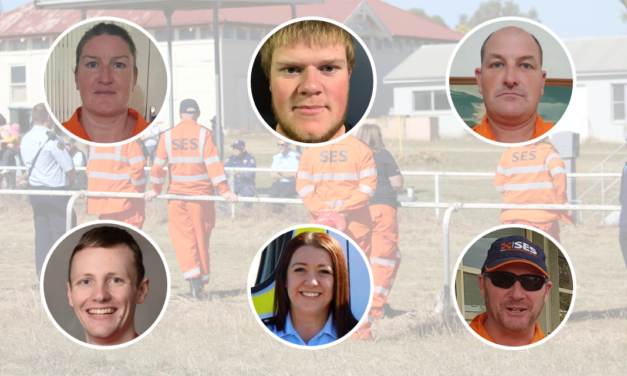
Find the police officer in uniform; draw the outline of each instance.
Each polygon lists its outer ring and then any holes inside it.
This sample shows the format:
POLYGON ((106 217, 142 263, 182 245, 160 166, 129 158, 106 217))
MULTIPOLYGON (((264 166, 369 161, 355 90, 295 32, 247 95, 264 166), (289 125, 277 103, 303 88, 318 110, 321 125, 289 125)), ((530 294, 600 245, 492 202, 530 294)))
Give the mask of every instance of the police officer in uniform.
MULTIPOLYGON (((21 145, 21 155, 29 173, 27 178, 31 190, 66 190, 72 187, 75 176, 74 163, 65 146, 63 140, 51 131, 53 123, 44 104, 40 103, 34 106, 32 113, 33 128, 23 137, 21 145)), ((45 259, 55 242, 65 233, 66 215, 66 207, 71 196, 30 195, 29 200, 32 206, 34 215, 35 231, 36 272, 39 277, 45 259)), ((73 225, 76 226, 76 216, 73 212, 73 225)))

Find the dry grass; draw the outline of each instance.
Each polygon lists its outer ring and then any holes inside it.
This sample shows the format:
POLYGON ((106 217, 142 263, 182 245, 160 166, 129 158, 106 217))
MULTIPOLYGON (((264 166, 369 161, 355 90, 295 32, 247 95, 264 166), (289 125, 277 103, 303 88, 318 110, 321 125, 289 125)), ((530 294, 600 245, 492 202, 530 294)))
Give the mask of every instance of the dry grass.
MULTIPOLYGON (((192 303, 184 297, 188 287, 182 279, 167 230, 167 203, 160 201, 149 204, 144 230, 155 240, 165 254, 172 277, 172 299, 160 324, 141 342, 121 350, 99 351, 84 348, 70 341, 56 330, 43 310, 34 272, 34 231, 30 206, 20 198, 10 202, 4 201, 0 216, 3 225, 0 237, 0 337, 0 374, 21 375, 44 374, 144 374, 149 375, 192 374, 307 374, 442 375, 521 374, 623 374, 627 360, 626 270, 619 248, 617 227, 562 225, 562 242, 574 265, 578 289, 572 320, 547 343, 529 350, 518 352, 498 350, 477 341, 457 320, 445 324, 435 312, 435 295, 442 291, 442 225, 435 219, 433 209, 403 209, 399 212, 402 264, 389 300, 392 307, 407 313, 393 318, 384 318, 373 325, 374 340, 364 344, 348 340, 332 348, 316 351, 302 351, 285 346, 270 338, 254 319, 246 295, 247 274, 253 256, 267 239, 288 226, 308 222, 307 211, 301 206, 288 206, 284 215, 273 215, 263 205, 255 205, 249 212, 237 211, 239 217, 232 219, 219 214, 211 242, 212 278, 210 300, 192 303)), ((460 146, 458 141, 445 140, 434 143, 404 143, 404 150, 430 150, 442 152, 446 162, 401 167, 416 170, 473 171, 492 171, 503 150, 468 140, 460 146)), ((451 229, 451 260, 452 266, 463 249, 477 234, 499 224, 498 211, 465 210, 454 214, 451 229)), ((498 202, 499 195, 492 196, 491 180, 461 181, 450 179, 447 183, 443 201, 498 202)), ((581 165, 592 166, 603 158, 602 151, 610 148, 605 144, 583 145, 581 165)), ((276 141, 261 136, 247 142, 253 154, 269 156, 274 152, 276 141)), ((84 215, 84 202, 78 204, 79 222, 94 220, 94 216, 84 215)))

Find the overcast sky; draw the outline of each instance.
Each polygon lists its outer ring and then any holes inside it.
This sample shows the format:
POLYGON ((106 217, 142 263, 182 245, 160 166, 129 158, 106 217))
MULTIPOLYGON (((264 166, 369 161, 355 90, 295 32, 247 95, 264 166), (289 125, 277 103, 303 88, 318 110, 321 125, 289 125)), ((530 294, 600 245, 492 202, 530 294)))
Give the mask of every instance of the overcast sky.
MULTIPOLYGON (((577 2, 565 0, 515 0, 522 12, 526 12, 533 7, 537 10, 541 22, 555 32, 559 37, 564 38, 603 36, 620 35, 627 35, 627 23, 621 22, 620 15, 624 7, 618 0, 598 0, 582 2, 577 2)), ((460 14, 467 14, 470 18, 482 1, 478 0, 385 0, 385 1, 402 9, 408 9, 414 7, 422 8, 430 15, 440 15, 445 21, 452 29, 457 24, 460 14)), ((0 0, 5 12, 30 2, 26 0, 0 0)))

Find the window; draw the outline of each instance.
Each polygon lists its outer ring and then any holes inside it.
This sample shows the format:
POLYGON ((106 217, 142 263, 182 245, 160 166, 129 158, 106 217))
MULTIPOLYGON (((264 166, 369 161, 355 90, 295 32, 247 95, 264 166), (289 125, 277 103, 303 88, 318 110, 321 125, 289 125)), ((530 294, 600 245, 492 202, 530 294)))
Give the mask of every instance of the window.
POLYGON ((225 39, 232 39, 233 37, 233 31, 231 26, 223 26, 223 30, 222 37, 225 39))
POLYGON ((250 31, 250 40, 253 41, 260 41, 261 39, 261 30, 257 28, 251 28, 250 31))
POLYGON ((414 91, 414 111, 426 111, 449 110, 450 106, 448 99, 444 90, 436 90, 432 91, 414 91))
POLYGON ((386 39, 384 41, 384 50, 386 50, 391 51, 392 49, 392 42, 390 40, 386 39))
POLYGON ((617 121, 626 119, 625 92, 625 84, 613 84, 612 87, 612 120, 617 121))
POLYGON ((184 29, 179 29, 179 40, 183 41, 184 40, 194 40, 196 37, 196 32, 195 28, 186 28, 184 29))
POLYGON ((213 31, 211 27, 204 27, 200 29, 200 39, 213 39, 213 31))
POLYGON ((361 37, 361 40, 363 40, 365 45, 367 45, 365 46, 369 48, 367 49, 371 49, 373 47, 370 47, 370 37, 361 37))
POLYGON ((32 49, 34 50, 45 49, 49 48, 50 44, 49 45, 50 38, 44 37, 42 38, 33 38, 32 41, 32 49))
POLYGON ((5 51, 6 49, 6 42, 4 40, 0 40, 0 52, 5 51))
POLYGON ((167 34, 167 30, 156 30, 154 35, 156 40, 159 42, 167 42, 168 39, 167 34))
POLYGON ((26 81, 26 73, 25 66, 11 66, 11 102, 27 102, 26 81))
POLYGON ((27 50, 28 48, 27 40, 24 38, 20 39, 15 39, 9 40, 9 51, 20 51, 27 50))
POLYGON ((400 40, 396 40, 398 41, 394 41, 394 50, 397 51, 403 51, 402 44, 400 40))
POLYGON ((236 39, 241 40, 246 40, 247 38, 247 33, 245 28, 241 27, 237 27, 236 30, 236 39))
POLYGON ((375 38, 375 45, 377 50, 381 50, 382 48, 382 40, 381 40, 377 38, 375 38))

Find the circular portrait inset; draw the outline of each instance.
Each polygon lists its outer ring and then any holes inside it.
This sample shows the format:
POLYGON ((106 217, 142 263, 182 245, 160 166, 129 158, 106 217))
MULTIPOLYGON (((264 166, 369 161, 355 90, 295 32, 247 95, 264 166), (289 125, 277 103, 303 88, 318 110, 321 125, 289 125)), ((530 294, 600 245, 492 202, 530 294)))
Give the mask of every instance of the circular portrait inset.
POLYGON ((549 235, 532 227, 521 225, 506 225, 490 229, 473 240, 466 248, 458 260, 454 279, 456 310, 460 318, 473 335, 488 344, 505 349, 526 349, 544 342, 559 331, 566 322, 572 310, 576 292, 576 279, 569 257, 559 243, 549 235))
POLYGON ((48 54, 45 65, 43 90, 46 104, 55 121, 68 133, 82 142, 113 145, 137 138, 153 122, 164 106, 170 80, 163 55, 154 38, 139 26, 125 20, 114 18, 93 18, 79 23, 66 30, 54 43, 48 54))
POLYGON ((461 124, 471 133, 479 138, 495 145, 520 146, 528 144, 556 130, 556 126, 566 111, 571 101, 576 75, 571 56, 562 41, 550 30, 537 22, 515 17, 505 17, 487 22, 475 28, 465 36, 455 48, 447 70, 447 93, 452 107, 461 124))
POLYGON ((75 342, 94 348, 116 348, 123 347, 143 337, 155 327, 163 315, 169 299, 170 279, 165 259, 156 244, 141 231, 123 223, 112 221, 99 221, 85 224, 72 230, 59 240, 47 257, 42 274, 42 297, 46 311, 54 324, 62 333, 75 342))
POLYGON ((367 48, 358 36, 345 26, 332 20, 315 17, 308 17, 289 21, 270 32, 257 48, 249 67, 249 91, 252 106, 261 122, 274 133, 288 142, 294 142, 302 146, 324 143, 334 139, 342 138, 358 126, 367 115, 373 103, 376 90, 376 75, 374 63, 367 48))
POLYGON ((248 283, 252 310, 259 323, 275 338, 286 344, 301 348, 324 348, 339 342, 352 334, 359 337, 359 323, 367 320, 367 313, 372 300, 372 273, 363 253, 354 242, 342 233, 325 226, 305 225, 285 230, 275 236, 257 253, 250 270, 248 283))

